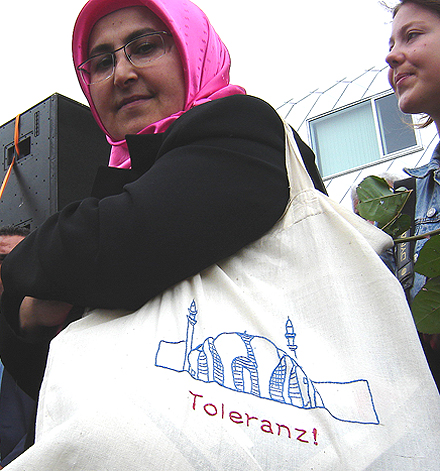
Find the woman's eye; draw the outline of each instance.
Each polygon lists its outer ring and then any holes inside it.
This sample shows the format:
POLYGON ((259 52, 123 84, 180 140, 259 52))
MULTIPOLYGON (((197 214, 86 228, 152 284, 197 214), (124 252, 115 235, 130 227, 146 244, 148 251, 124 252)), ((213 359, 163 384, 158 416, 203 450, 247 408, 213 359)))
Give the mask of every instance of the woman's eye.
POLYGON ((410 41, 414 39, 420 35, 421 33, 417 31, 409 31, 407 34, 407 40, 410 41))
POLYGON ((106 70, 113 67, 113 59, 111 54, 107 54, 99 57, 96 57, 92 68, 95 71, 101 71, 106 70))
POLYGON ((132 54, 135 55, 143 56, 151 54, 154 50, 155 50, 156 46, 153 42, 144 41, 134 46, 132 54))

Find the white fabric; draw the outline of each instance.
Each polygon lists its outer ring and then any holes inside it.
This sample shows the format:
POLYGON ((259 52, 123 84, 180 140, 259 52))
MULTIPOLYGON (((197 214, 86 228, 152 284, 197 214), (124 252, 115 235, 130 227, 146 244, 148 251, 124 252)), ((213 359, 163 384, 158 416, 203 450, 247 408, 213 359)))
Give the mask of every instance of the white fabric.
POLYGON ((40 396, 36 444, 6 469, 11 470, 130 470, 334 470, 439 470, 440 400, 418 340, 416 331, 400 285, 376 254, 393 244, 388 236, 314 190, 288 127, 286 127, 288 172, 291 184, 291 201, 283 217, 268 234, 231 257, 174 286, 133 313, 96 310, 70 326, 51 343, 48 365, 40 396))

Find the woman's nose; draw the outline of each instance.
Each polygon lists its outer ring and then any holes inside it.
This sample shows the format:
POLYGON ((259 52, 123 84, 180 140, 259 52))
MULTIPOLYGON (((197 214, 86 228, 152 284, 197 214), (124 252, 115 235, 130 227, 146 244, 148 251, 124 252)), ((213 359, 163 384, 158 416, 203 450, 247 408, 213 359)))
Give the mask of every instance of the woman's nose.
POLYGON ((119 57, 115 56, 114 75, 114 83, 116 86, 123 87, 129 82, 137 78, 137 73, 136 68, 128 59, 125 55, 123 51, 118 51, 119 57))
POLYGON ((385 59, 388 64, 392 69, 404 61, 404 55, 400 49, 395 44, 390 50, 385 59))

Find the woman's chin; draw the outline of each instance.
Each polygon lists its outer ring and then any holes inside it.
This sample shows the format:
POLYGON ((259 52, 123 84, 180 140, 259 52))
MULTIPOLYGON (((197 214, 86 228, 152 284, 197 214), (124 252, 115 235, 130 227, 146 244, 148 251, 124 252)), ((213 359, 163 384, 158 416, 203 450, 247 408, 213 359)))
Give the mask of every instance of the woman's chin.
POLYGON ((408 97, 404 95, 400 97, 399 96, 398 104, 399 108, 403 113, 408 114, 414 114, 423 113, 426 111, 420 110, 421 106, 417 102, 408 97))

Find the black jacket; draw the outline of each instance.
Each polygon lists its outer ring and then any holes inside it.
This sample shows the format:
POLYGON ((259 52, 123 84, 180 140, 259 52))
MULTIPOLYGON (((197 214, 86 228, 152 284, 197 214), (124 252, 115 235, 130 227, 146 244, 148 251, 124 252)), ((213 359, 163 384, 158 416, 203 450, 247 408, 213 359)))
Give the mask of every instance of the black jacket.
MULTIPOLYGON (((92 197, 69 205, 62 211, 52 216, 9 254, 2 267, 4 294, 1 301, 0 336, 0 353, 6 366, 26 392, 34 397, 38 391, 47 352, 47 342, 26 345, 19 337, 18 308, 24 296, 65 301, 75 305, 91 307, 137 309, 150 299, 182 280, 196 274, 216 262, 235 253, 249 243, 259 238, 273 226, 285 209, 289 193, 285 165, 284 129, 280 117, 268 104, 254 97, 235 95, 201 105, 185 113, 163 134, 126 136, 133 166, 131 170, 104 168, 98 173, 92 197)), ((324 191, 310 149, 296 136, 309 171, 315 177, 316 185, 324 191)))

